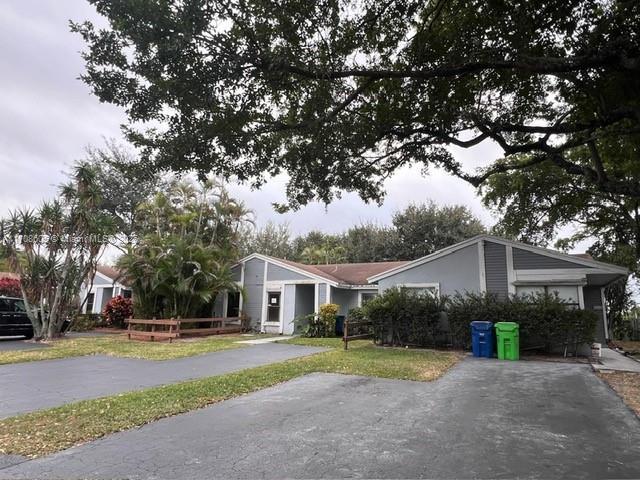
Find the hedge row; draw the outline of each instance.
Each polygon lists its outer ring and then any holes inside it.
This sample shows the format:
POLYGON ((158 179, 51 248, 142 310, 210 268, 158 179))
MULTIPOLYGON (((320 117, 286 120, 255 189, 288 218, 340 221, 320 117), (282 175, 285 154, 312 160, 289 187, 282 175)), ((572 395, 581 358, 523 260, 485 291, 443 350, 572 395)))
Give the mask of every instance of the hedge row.
POLYGON ((388 345, 432 347, 451 346, 459 348, 470 348, 470 321, 485 320, 493 322, 510 321, 519 323, 521 348, 537 347, 545 352, 566 344, 573 347, 593 341, 598 318, 595 312, 570 308, 557 296, 546 294, 515 296, 501 301, 496 295, 468 293, 438 298, 428 294, 415 294, 405 289, 392 288, 366 304, 361 311, 355 310, 350 315, 365 316, 372 321, 376 343, 388 345))

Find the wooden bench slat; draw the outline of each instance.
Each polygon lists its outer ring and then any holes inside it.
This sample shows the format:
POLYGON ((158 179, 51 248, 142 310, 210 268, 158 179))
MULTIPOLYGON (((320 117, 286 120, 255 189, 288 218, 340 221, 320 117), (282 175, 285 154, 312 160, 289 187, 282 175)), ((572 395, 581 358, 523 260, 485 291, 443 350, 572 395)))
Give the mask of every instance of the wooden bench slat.
POLYGON ((227 323, 235 321, 241 321, 240 317, 214 317, 212 318, 194 318, 178 319, 182 323, 202 323, 221 322, 225 322, 227 323))
POLYGON ((205 328, 183 329, 180 330, 180 336, 191 335, 215 334, 217 333, 234 333, 242 331, 240 326, 234 326, 232 327, 223 327, 205 328))
POLYGON ((180 335, 174 332, 152 331, 139 331, 133 330, 127 333, 128 335, 137 336, 156 337, 169 338, 176 338, 180 335))
POLYGON ((172 319, 154 319, 156 320, 149 319, 125 319, 126 322, 133 325, 137 324, 144 325, 166 325, 177 326, 180 320, 172 319))

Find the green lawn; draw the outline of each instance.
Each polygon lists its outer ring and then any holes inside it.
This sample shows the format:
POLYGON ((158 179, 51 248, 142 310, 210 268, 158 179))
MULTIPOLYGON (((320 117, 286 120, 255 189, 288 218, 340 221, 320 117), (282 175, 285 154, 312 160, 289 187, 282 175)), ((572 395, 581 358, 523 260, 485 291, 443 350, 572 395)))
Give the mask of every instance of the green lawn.
POLYGON ((164 342, 152 342, 133 340, 128 340, 124 335, 110 335, 106 336, 63 339, 52 341, 49 346, 40 349, 16 351, 0 351, 0 364, 5 364, 99 354, 142 359, 159 360, 173 359, 246 346, 235 342, 249 339, 252 337, 235 335, 222 335, 196 339, 187 339, 177 340, 172 343, 164 342))
MULTIPOLYGON (((31 457, 42 456, 119 431, 136 427, 161 418, 193 410, 217 402, 278 384, 309 373, 324 372, 360 375, 421 381, 430 381, 439 377, 462 358, 461 353, 383 348, 378 348, 365 341, 354 342, 348 351, 337 348, 327 352, 261 367, 253 368, 233 373, 91 400, 82 401, 55 408, 35 412, 5 419, 0 421, 0 453, 25 455, 31 457)), ((328 345, 326 340, 295 340, 310 345, 328 345)))

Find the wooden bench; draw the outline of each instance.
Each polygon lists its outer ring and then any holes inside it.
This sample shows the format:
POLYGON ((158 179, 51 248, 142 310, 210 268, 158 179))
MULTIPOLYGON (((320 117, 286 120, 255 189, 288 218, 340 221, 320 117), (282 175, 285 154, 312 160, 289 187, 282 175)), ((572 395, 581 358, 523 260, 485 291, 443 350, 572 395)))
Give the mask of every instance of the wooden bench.
POLYGON ((344 323, 343 334, 344 349, 347 350, 349 341, 359 339, 373 338, 373 330, 372 332, 373 322, 366 320, 350 320, 347 318, 344 323))
POLYGON ((241 333, 243 330, 242 317, 213 317, 215 318, 167 319, 125 319, 128 325, 127 330, 127 334, 129 341, 132 337, 141 337, 146 340, 155 341, 155 339, 168 339, 170 344, 174 338, 179 338, 187 336, 212 335, 236 333, 241 333), (141 330, 132 329, 132 325, 142 325, 145 329, 141 330), (197 328, 180 328, 185 325, 193 325, 195 324, 197 328), (205 327, 199 327, 198 324, 209 324, 205 327), (146 329, 150 327, 150 331, 146 329))

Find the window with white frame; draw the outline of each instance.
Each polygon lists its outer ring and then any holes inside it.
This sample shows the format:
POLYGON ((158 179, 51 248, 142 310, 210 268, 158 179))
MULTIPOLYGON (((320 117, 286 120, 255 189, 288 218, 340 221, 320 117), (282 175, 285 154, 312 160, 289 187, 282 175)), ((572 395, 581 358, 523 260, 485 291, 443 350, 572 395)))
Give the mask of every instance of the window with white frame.
POLYGON ((548 294, 556 296, 571 308, 580 308, 579 292, 578 289, 582 287, 575 285, 520 285, 516 287, 516 295, 525 295, 548 294))
POLYGON ((361 292, 361 305, 364 305, 374 299, 374 298, 379 295, 375 292, 361 292))
POLYGON ((416 295, 421 295, 428 294, 435 297, 439 297, 439 284, 405 284, 400 286, 400 288, 416 295))

